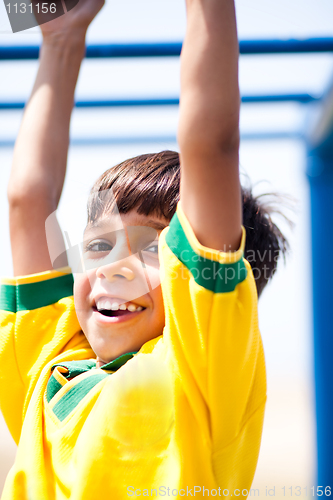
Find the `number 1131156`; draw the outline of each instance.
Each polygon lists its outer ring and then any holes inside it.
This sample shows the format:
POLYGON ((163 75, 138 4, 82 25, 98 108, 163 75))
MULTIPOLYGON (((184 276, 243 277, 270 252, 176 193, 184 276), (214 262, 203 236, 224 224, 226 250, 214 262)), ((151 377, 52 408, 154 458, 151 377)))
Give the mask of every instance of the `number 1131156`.
POLYGON ((50 4, 45 2, 41 3, 35 3, 34 6, 29 2, 29 4, 22 2, 21 3, 9 4, 5 5, 9 15, 14 13, 16 14, 20 13, 23 14, 27 12, 33 13, 34 12, 47 14, 45 13, 52 13, 52 14, 56 13, 57 9, 56 3, 52 3, 50 4))
POLYGON ((289 487, 282 487, 283 495, 284 496, 308 496, 308 494, 314 497, 316 496, 319 497, 324 496, 328 497, 331 496, 331 487, 329 486, 314 486, 310 487, 293 486, 289 487))

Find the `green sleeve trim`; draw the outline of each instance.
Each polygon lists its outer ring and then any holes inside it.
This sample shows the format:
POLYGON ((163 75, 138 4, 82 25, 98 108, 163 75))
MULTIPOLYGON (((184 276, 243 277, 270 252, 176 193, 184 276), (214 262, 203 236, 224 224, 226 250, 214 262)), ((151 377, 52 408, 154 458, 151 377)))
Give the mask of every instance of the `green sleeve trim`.
POLYGON ((32 310, 54 304, 63 298, 68 297, 73 295, 73 283, 74 283, 72 274, 68 274, 48 280, 35 283, 21 284, 17 286, 17 311, 32 310))
POLYGON ((73 274, 67 274, 65 275, 47 280, 31 283, 12 285, 2 284, 0 292, 0 309, 6 311, 15 313, 21 311, 32 310, 44 307, 56 303, 63 298, 68 297, 73 295, 73 274))
POLYGON ((15 313, 16 311, 16 286, 14 285, 10 285, 2 284, 0 287, 0 310, 15 313))
POLYGON ((237 285, 246 279, 247 271, 243 258, 235 263, 220 263, 216 261, 205 258, 199 255, 194 251, 189 242, 176 212, 171 220, 169 228, 165 238, 167 244, 170 249, 178 259, 191 273, 196 283, 206 289, 215 293, 226 293, 234 291, 237 285))
POLYGON ((91 375, 75 385, 58 401, 52 409, 54 413, 60 421, 63 421, 77 406, 82 400, 90 391, 93 388, 101 381, 109 375, 105 373, 99 373, 97 374, 91 375))
POLYGON ((68 297, 73 295, 73 283, 74 283, 72 274, 67 274, 62 276, 38 282, 14 285, 1 285, 1 306, 4 306, 12 312, 16 312, 36 309, 48 306, 56 303, 63 298, 68 297))

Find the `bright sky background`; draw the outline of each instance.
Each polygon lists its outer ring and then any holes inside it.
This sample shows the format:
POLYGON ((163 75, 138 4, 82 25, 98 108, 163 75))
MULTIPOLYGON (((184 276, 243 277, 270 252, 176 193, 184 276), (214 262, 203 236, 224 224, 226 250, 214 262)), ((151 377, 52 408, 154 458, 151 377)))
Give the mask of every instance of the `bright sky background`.
MULTIPOLYGON (((282 262, 277 274, 260 301, 260 324, 266 352, 268 379, 268 401, 266 422, 257 478, 258 483, 289 485, 310 482, 313 471, 313 422, 311 337, 310 246, 308 187, 304 172, 306 160, 303 142, 294 140, 272 141, 243 141, 241 147, 241 167, 254 184, 264 180, 255 187, 256 192, 279 191, 295 197, 296 209, 294 215, 284 209, 296 224, 292 232, 281 223, 290 239, 292 252, 284 268, 282 262)), ((84 61, 77 90, 77 98, 156 97, 171 97, 179 95, 179 61, 176 57, 167 59, 95 60, 84 61)), ((118 2, 108 2, 89 30, 87 42, 178 41, 183 39, 185 31, 185 2, 178 0, 122 0, 118 2)), ((306 38, 312 36, 333 36, 333 1, 328 0, 236 0, 239 38, 306 38)), ((333 77, 333 54, 315 55, 265 56, 245 56, 240 58, 240 84, 242 94, 304 92, 322 95, 333 77)), ((71 133, 73 137, 175 136, 179 109, 167 108, 74 111, 71 133)), ((98 175, 117 162, 138 154, 166 149, 178 149, 173 141, 147 144, 72 147, 69 156, 69 168, 62 200, 63 205, 74 196, 85 195, 98 175)), ((311 117, 311 107, 294 104, 279 105, 243 105, 241 116, 241 133, 268 131, 300 131, 311 117)), ((22 100, 29 96, 37 66, 36 62, 0 62, 0 100, 22 100)), ((12 148, 0 148, 0 225, 2 237, 0 275, 12 274, 7 216, 6 189, 10 168, 12 148)), ((41 41, 38 29, 15 35, 10 33, 3 4, 0 2, 0 44, 32 44, 41 41)), ((22 112, 0 112, 0 141, 15 139, 22 112)))

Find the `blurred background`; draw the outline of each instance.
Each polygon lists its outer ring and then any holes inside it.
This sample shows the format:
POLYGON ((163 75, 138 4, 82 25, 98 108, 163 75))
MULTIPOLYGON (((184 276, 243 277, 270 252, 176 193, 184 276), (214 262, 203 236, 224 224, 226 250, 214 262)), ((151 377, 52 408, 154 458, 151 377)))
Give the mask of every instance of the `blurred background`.
MULTIPOLYGON (((258 488, 261 496, 267 496, 266 489, 274 489, 274 496, 310 496, 309 489, 315 482, 315 434, 311 306, 310 222, 308 183, 305 173, 306 153, 302 133, 317 104, 275 103, 271 104, 243 104, 241 111, 241 144, 240 159, 243 183, 252 183, 256 194, 271 192, 285 193, 293 198, 292 209, 283 200, 279 207, 295 224, 293 231, 282 217, 277 217, 276 222, 289 239, 291 250, 285 265, 281 262, 272 283, 268 285, 259 303, 259 317, 266 355, 268 383, 268 399, 261 451, 253 488, 258 488), (262 138, 270 131, 274 139, 262 138), (301 490, 289 490, 298 486, 301 490)), ((71 129, 72 144, 69 153, 69 167, 61 203, 65 203, 73 196, 87 195, 95 179, 108 168, 123 160, 139 154, 169 149, 178 150, 176 138, 178 106, 133 108, 74 109, 71 129)), ((90 59, 83 62, 76 95, 78 99, 101 99, 179 97, 179 57, 139 59, 90 59)), ((185 33, 185 4, 178 0, 125 0, 113 2, 109 0, 88 31, 88 43, 127 42, 157 42, 182 41, 185 33)), ((331 0, 236 0, 239 40, 333 37, 333 4, 331 0)), ((240 86, 242 95, 285 93, 307 93, 315 97, 323 94, 330 83, 333 73, 333 53, 319 54, 240 56, 240 86)), ((6 111, 0 112, 0 213, 1 245, 0 276, 12 276, 6 191, 15 139, 22 115, 22 110, 6 111)), ((0 61, 0 101, 23 101, 28 98, 37 69, 37 61, 0 61)), ((11 33, 4 6, 0 3, 0 44, 35 44, 40 42, 39 28, 35 28, 18 34, 11 33)), ((0 492, 15 455, 15 447, 4 423, 0 419, 0 492)))

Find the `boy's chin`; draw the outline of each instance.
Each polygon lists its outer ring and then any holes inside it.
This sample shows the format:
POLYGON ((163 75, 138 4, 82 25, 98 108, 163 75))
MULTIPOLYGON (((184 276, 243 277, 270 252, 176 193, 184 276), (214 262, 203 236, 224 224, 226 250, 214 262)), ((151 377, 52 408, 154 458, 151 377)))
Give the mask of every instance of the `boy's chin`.
POLYGON ((100 335, 97 331, 92 335, 86 335, 88 341, 97 358, 102 364, 106 364, 124 354, 136 352, 140 349, 144 342, 141 343, 138 339, 132 339, 130 333, 127 338, 124 333, 113 332, 108 332, 107 339, 104 335, 100 335))

